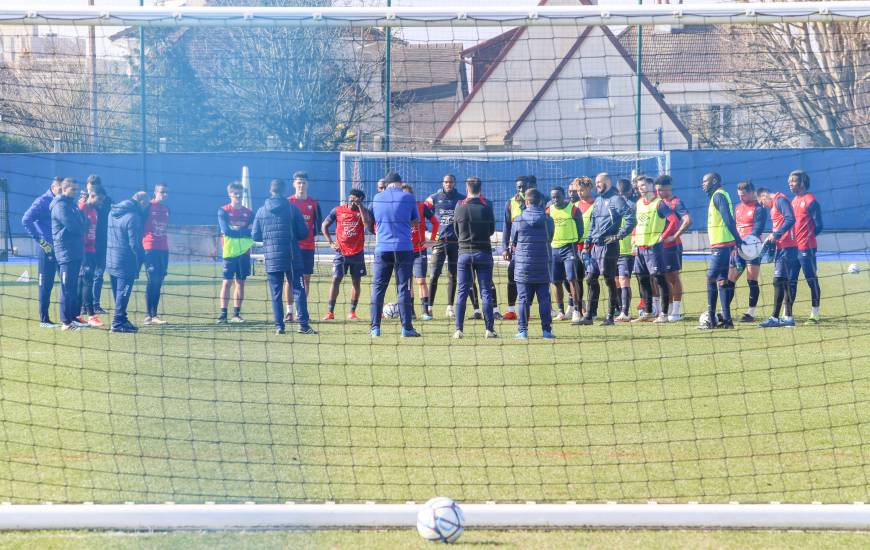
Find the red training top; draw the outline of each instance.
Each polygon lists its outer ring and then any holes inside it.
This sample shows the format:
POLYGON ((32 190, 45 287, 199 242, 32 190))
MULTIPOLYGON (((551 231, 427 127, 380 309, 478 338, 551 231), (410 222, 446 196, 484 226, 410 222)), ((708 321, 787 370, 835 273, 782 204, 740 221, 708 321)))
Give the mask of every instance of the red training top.
MULTIPOLYGON (((575 203, 575 206, 579 207, 581 214, 585 214, 593 205, 594 201, 590 202, 580 199, 575 203)), ((584 236, 580 235, 581 239, 577 246, 578 250, 583 250, 585 244, 582 238, 584 236)), ((588 235, 589 228, 585 227, 586 220, 584 218, 584 233, 588 235)))
POLYGON ((299 247, 303 250, 315 250, 315 226, 321 218, 320 210, 318 202, 310 196, 305 199, 298 199, 295 195, 291 195, 288 199, 290 203, 295 205, 300 211, 309 229, 309 233, 307 237, 299 241, 299 247))
POLYGON ((735 208, 735 222, 740 238, 744 237, 750 234, 754 227, 754 222, 756 209, 761 207, 757 201, 749 204, 740 201, 735 208))
POLYGON ((145 250, 169 250, 168 233, 169 218, 170 214, 167 206, 152 199, 148 212, 144 228, 142 243, 145 250))
POLYGON ((334 209, 331 217, 334 216, 336 225, 336 240, 339 246, 340 252, 343 256, 352 256, 364 252, 365 246, 365 227, 361 210, 354 210, 348 205, 340 205, 334 209))
POLYGON ((816 230, 816 226, 812 216, 809 210, 813 204, 817 202, 815 196, 808 192, 799 196, 795 196, 791 203, 795 218, 795 223, 793 227, 794 235, 797 247, 801 250, 817 249, 816 230))
POLYGON ((667 218, 667 224, 661 238, 662 239, 664 248, 673 248, 682 245, 681 237, 677 237, 673 242, 667 242, 665 239, 676 234, 682 222, 681 217, 677 215, 676 211, 681 201, 678 197, 672 196, 669 200, 663 199, 662 200, 666 205, 670 207, 672 211, 667 218))
MULTIPOLYGON (((782 198, 787 200, 785 196, 782 192, 777 192, 772 199, 772 205, 770 210, 772 223, 772 227, 774 232, 778 231, 785 221, 783 214, 776 208, 777 199, 782 198)), ((797 244, 794 238, 794 226, 788 230, 776 241, 776 249, 782 249, 793 248, 797 246, 797 244)))
POLYGON ((85 234, 84 239, 85 253, 96 253, 96 231, 98 220, 98 215, 97 211, 93 206, 83 202, 79 203, 79 207, 88 223, 88 227, 85 234))
POLYGON ((419 224, 415 227, 412 226, 412 240, 414 252, 419 252, 425 249, 426 235, 426 221, 428 220, 431 226, 430 235, 437 235, 440 225, 439 219, 435 214, 434 210, 427 202, 418 201, 418 206, 419 224))

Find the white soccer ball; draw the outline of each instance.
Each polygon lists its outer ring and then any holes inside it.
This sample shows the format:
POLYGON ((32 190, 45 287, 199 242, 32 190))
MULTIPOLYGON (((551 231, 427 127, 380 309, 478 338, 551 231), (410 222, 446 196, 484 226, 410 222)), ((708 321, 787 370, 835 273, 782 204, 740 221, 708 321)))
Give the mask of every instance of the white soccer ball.
POLYGON ((399 306, 395 303, 386 303, 383 309, 383 316, 390 319, 394 319, 400 316, 399 306))
POLYGON ((861 270, 861 266, 855 263, 853 263, 849 265, 847 269, 849 274, 856 274, 860 272, 861 270))
POLYGON ((707 325, 709 321, 710 317, 708 312, 704 311, 700 316, 698 321, 698 325, 703 327, 707 325))
POLYGON ((738 253, 744 260, 749 261, 756 259, 762 252, 765 244, 757 237, 751 234, 743 237, 743 243, 738 249, 738 253))
POLYGON ((420 536, 426 540, 438 542, 453 543, 459 538, 464 530, 464 515, 458 504, 448 497, 436 497, 426 502, 418 513, 417 522, 417 529, 420 536))

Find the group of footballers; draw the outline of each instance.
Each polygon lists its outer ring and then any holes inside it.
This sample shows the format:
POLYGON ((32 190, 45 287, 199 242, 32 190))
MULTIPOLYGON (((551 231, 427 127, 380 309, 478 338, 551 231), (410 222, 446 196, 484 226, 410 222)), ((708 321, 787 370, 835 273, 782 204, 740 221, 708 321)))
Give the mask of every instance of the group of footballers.
MULTIPOLYGON (((348 320, 357 320, 362 278, 366 276, 365 233, 375 234, 379 249, 389 249, 394 258, 408 251, 408 275, 404 277, 404 261, 392 260, 388 270, 376 264, 376 282, 373 286, 372 333, 379 336, 384 284, 394 270, 399 283, 403 333, 416 333, 409 322, 416 318, 415 289, 420 299, 422 320, 431 321, 440 278, 447 263, 446 316, 456 321, 456 337, 462 337, 465 303, 470 298, 473 312, 468 319, 485 319, 489 336, 494 335, 492 320, 519 320, 518 336, 527 335, 528 308, 537 295, 545 334, 552 338, 549 285, 553 290, 556 320, 570 320, 573 325, 591 325, 597 317, 602 278, 609 293, 601 324, 663 322, 682 320, 682 237, 693 221, 683 202, 674 193, 670 175, 615 180, 607 173, 573 179, 567 189, 551 187, 547 203, 538 189, 535 175, 517 176, 516 193, 503 208, 502 256, 508 262, 507 311, 500 313, 492 273, 490 238, 495 228, 491 205, 483 196, 481 180, 468 178, 464 195, 452 174, 444 175, 439 190, 418 202, 412 186, 395 173, 379 181, 376 199, 366 206, 364 191, 352 188, 344 203, 323 217, 318 202, 308 194, 308 176, 301 171, 293 174, 293 194, 285 197, 292 210, 274 226, 293 247, 281 288, 270 287, 278 329, 295 320, 310 334, 306 301, 315 264, 316 236, 319 232, 335 253, 325 321, 333 320, 342 281, 349 274, 352 285, 348 320), (380 200, 380 233, 374 206, 387 188, 409 195, 405 199, 380 200), (639 315, 632 319, 632 276, 640 290, 639 315), (546 297, 534 270, 542 265, 546 271, 546 297), (407 213, 397 206, 405 201, 414 205, 407 213), (305 222, 294 231, 292 215, 305 222), (409 233, 405 244, 404 223, 409 233)), ((121 247, 136 257, 135 269, 126 266, 123 255, 108 264, 117 306, 112 331, 135 332, 125 313, 130 287, 144 264, 147 277, 145 324, 165 324, 158 313, 162 284, 168 268, 168 185, 158 183, 150 199, 141 192, 113 206, 98 176, 90 176, 80 196, 76 180, 56 178, 25 214, 22 223, 39 245, 39 295, 41 327, 58 327, 47 315, 56 271, 60 273, 62 330, 102 326, 100 297, 108 250, 121 247), (131 211, 135 222, 110 232, 131 211)), ((745 272, 749 287, 749 307, 739 322, 756 322, 761 257, 745 261, 736 250, 750 234, 761 239, 770 218, 773 229, 764 244, 774 259, 774 308, 762 327, 794 326, 793 307, 801 270, 811 291, 812 311, 807 323, 818 323, 820 294, 816 265, 816 237, 823 229, 819 203, 809 191, 810 179, 804 171, 793 171, 787 178, 792 197, 740 181, 735 206, 716 172, 705 175, 701 186, 710 198, 707 223, 711 252, 707 273, 708 313, 700 328, 732 328, 731 306, 736 283, 745 272)), ((229 202, 218 210, 223 266, 218 323, 240 323, 245 282, 251 271, 251 251, 256 241, 278 238, 255 228, 255 213, 241 203, 245 191, 238 182, 227 185, 229 202), (233 301, 232 317, 228 313, 230 297, 233 301)), ((273 180, 274 191, 282 193, 281 180, 273 180)))
POLYGON ((55 177, 46 192, 35 200, 22 217, 22 224, 38 246, 38 294, 40 327, 50 329, 60 328, 65 331, 104 326, 100 316, 107 313, 100 303, 105 273, 109 274, 115 301, 115 310, 111 328, 113 332, 134 332, 138 329, 126 318, 126 309, 133 283, 144 266, 147 277, 145 325, 161 325, 166 323, 158 315, 160 296, 169 263, 169 244, 168 240, 169 210, 165 203, 168 196, 168 186, 164 183, 156 184, 151 199, 143 192, 139 192, 129 199, 113 205, 98 175, 90 175, 83 190, 75 179, 55 177), (49 314, 52 291, 57 275, 60 281, 60 324, 53 322, 49 314))

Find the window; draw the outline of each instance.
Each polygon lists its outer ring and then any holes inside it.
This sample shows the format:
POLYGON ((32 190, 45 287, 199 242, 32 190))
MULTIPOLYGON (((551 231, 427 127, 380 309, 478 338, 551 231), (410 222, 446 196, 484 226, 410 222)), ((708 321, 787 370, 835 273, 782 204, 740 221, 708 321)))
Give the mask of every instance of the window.
POLYGON ((729 134, 731 129, 733 116, 732 107, 727 105, 711 105, 709 108, 710 129, 713 135, 719 135, 723 136, 729 134))
POLYGON ((584 99, 588 100, 593 99, 608 99, 608 77, 583 77, 584 95, 584 99))

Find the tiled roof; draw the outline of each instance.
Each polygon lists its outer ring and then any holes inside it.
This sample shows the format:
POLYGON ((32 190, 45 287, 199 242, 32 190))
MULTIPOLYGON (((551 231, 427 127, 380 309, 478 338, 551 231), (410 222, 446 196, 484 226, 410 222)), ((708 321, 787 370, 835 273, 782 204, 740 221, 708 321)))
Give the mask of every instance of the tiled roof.
MULTIPOLYGON (((650 27, 644 27, 642 54, 642 71, 652 83, 702 83, 729 81, 728 61, 727 57, 733 49, 733 37, 726 28, 713 25, 686 26, 681 29, 653 31, 650 27)), ((618 36, 619 41, 631 57, 632 62, 636 62, 637 48, 637 27, 629 27, 618 36)))
POLYGON ((393 93, 439 86, 450 83, 457 83, 460 78, 462 44, 457 43, 428 43, 393 46, 391 54, 391 89, 393 93))

